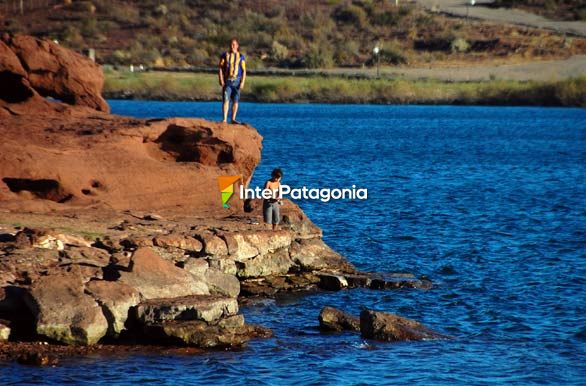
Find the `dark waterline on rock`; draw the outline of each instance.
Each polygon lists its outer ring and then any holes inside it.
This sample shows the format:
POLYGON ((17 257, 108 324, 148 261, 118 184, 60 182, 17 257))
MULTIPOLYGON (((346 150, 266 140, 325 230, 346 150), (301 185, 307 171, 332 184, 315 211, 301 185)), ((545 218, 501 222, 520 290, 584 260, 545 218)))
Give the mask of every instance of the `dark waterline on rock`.
MULTIPOLYGON (((220 384, 243 383, 270 384, 388 384, 392 383, 449 384, 535 383, 580 384, 586 382, 586 167, 586 109, 423 106, 323 105, 279 105, 242 103, 240 119, 255 126, 264 137, 263 158, 252 183, 261 185, 276 165, 285 169, 284 182, 292 186, 347 188, 353 184, 370 189, 367 201, 299 202, 307 215, 323 229, 325 240, 362 270, 409 272, 430 277, 437 284, 431 291, 403 290, 373 291, 359 290, 289 296, 243 309, 248 321, 272 328, 276 338, 251 342, 245 351, 214 352, 193 356, 131 356, 70 359, 55 368, 33 368, 0 363, 0 383, 92 383, 220 384), (390 344, 369 342, 352 333, 320 334, 317 328, 319 310, 328 304, 357 315, 363 307, 392 312, 417 320, 455 340, 390 344)), ((114 113, 144 117, 192 116, 218 120, 219 103, 110 101, 114 113)))

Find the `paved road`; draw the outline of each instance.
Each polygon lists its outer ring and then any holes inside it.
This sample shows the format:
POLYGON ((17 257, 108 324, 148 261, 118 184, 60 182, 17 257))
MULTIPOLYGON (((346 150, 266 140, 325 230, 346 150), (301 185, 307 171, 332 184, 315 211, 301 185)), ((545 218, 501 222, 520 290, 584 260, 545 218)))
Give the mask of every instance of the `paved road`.
POLYGON ((490 8, 481 5, 493 2, 490 0, 477 0, 475 6, 467 7, 466 4, 469 0, 415 0, 420 4, 429 9, 450 15, 461 17, 466 17, 467 15, 471 18, 486 20, 503 23, 519 25, 547 29, 562 33, 586 37, 586 22, 578 21, 559 21, 547 19, 541 16, 521 10, 504 8, 490 8))

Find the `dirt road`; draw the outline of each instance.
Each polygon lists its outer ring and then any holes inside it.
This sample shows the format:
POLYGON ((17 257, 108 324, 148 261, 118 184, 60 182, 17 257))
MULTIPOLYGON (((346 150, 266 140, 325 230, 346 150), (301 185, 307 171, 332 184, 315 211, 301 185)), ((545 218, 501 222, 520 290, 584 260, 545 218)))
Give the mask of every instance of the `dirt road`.
POLYGON ((416 0, 416 2, 431 10, 449 15, 461 17, 467 17, 509 24, 540 28, 551 30, 561 33, 586 37, 586 22, 578 21, 560 21, 547 19, 541 16, 518 9, 500 8, 490 8, 482 5, 491 3, 493 0, 476 0, 475 6, 467 6, 468 0, 416 0))

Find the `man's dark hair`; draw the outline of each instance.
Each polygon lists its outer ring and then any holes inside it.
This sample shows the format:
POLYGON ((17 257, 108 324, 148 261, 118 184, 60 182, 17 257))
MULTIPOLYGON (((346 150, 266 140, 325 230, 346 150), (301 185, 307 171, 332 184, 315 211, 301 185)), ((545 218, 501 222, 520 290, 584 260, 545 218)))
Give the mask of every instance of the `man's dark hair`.
POLYGON ((282 178, 283 173, 281 169, 280 168, 276 168, 272 171, 271 176, 273 179, 278 178, 282 178))

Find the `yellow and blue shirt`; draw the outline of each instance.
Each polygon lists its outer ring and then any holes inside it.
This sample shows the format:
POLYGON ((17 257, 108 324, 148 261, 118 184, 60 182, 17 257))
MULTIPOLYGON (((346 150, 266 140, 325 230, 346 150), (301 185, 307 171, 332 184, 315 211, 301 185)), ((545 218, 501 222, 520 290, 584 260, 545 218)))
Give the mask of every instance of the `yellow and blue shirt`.
POLYGON ((246 68, 245 65, 245 55, 238 52, 235 53, 231 52, 226 52, 221 55, 219 65, 223 72, 225 80, 241 80, 242 75, 246 68))

